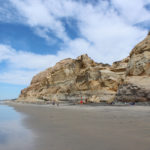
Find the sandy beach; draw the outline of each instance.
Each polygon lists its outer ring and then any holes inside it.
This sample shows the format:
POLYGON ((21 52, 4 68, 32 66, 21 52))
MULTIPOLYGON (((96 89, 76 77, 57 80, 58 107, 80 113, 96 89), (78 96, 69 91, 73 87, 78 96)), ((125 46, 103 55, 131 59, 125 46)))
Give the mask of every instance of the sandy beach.
POLYGON ((33 132, 34 136, 33 150, 96 150, 150 150, 150 107, 146 106, 126 106, 122 107, 110 106, 100 106, 96 107, 92 106, 58 106, 60 107, 52 106, 46 106, 26 104, 10 104, 16 111, 26 115, 23 121, 24 126, 29 129, 33 132))

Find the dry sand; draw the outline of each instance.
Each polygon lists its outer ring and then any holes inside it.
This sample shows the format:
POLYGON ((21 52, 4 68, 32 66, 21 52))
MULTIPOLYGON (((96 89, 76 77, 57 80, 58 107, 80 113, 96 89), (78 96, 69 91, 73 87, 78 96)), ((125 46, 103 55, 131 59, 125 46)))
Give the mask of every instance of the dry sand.
POLYGON ((146 106, 128 106, 124 107, 108 106, 89 107, 81 106, 61 106, 59 107, 31 105, 25 104, 14 104, 10 106, 14 106, 15 110, 24 114, 28 116, 23 120, 24 125, 34 133, 35 137, 34 150, 150 150, 150 107, 146 106))

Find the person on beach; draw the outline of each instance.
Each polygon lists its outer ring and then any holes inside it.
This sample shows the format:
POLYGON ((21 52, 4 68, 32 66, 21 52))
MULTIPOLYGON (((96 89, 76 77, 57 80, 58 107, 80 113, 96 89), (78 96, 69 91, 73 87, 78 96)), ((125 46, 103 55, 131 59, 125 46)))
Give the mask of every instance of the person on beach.
POLYGON ((131 102, 130 105, 135 105, 135 102, 131 102))
POLYGON ((82 101, 81 99, 80 104, 83 104, 83 100, 82 101))
POLYGON ((88 101, 86 97, 85 102, 86 105, 88 101))
POLYGON ((76 100, 74 98, 73 103, 74 106, 76 104, 76 100))
POLYGON ((57 106, 59 106, 59 101, 56 101, 57 106))
POLYGON ((83 104, 83 99, 81 95, 80 105, 81 104, 83 104))
POLYGON ((53 100, 52 103, 52 105, 55 105, 55 100, 53 100))
POLYGON ((59 106, 59 104, 58 95, 57 94, 54 96, 53 105, 57 104, 55 105, 59 106))

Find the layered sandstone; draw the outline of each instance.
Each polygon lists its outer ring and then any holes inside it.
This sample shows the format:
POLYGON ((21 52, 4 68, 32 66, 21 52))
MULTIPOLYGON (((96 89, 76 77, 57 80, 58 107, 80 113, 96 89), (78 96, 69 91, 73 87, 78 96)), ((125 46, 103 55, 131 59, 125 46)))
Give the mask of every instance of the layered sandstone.
POLYGON ((123 83, 119 86, 116 99, 120 101, 132 101, 136 102, 141 101, 149 101, 150 99, 150 59, 150 34, 148 34, 146 38, 141 42, 135 46, 133 50, 131 52, 129 58, 129 60, 126 71, 126 77, 123 83))
POLYGON ((110 65, 104 64, 100 64, 95 62, 85 54, 85 55, 80 56, 76 59, 70 59, 70 58, 63 60, 58 63, 53 67, 48 69, 45 71, 40 73, 34 77, 33 78, 29 87, 23 90, 22 91, 20 96, 19 99, 30 99, 35 98, 47 100, 51 100, 55 97, 57 96, 59 100, 76 100, 81 99, 81 95, 84 98, 89 98, 95 95, 98 97, 99 101, 105 101, 111 99, 115 96, 118 86, 121 81, 123 75, 122 73, 117 74, 116 72, 112 71, 110 65))
POLYGON ((111 66, 107 64, 97 63, 92 60, 88 55, 82 55, 75 59, 68 58, 59 62, 53 67, 46 70, 33 77, 32 81, 30 86, 23 90, 22 91, 19 97, 19 100, 37 99, 48 100, 53 100, 55 96, 56 98, 62 101, 65 100, 71 101, 74 100, 80 100, 82 95, 82 98, 88 98, 89 100, 98 102, 105 101, 109 102, 113 100, 122 101, 146 101, 150 100, 150 90, 149 86, 150 82, 150 35, 149 35, 131 51, 130 56, 126 58, 121 61, 115 62, 111 66))

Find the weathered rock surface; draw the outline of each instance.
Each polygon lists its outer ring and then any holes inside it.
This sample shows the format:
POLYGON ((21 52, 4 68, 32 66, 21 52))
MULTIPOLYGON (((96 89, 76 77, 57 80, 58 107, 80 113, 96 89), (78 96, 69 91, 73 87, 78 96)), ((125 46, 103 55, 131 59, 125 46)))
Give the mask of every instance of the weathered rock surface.
POLYGON ((130 56, 122 60, 123 61, 114 62, 112 66, 105 64, 95 62, 85 54, 80 56, 76 59, 72 59, 68 58, 59 62, 53 67, 46 70, 33 77, 32 81, 30 86, 23 90, 22 90, 18 100, 38 99, 49 100, 53 100, 55 96, 60 100, 80 100, 82 95, 83 99, 87 98, 93 102, 99 102, 104 101, 111 102, 112 99, 120 101, 149 101, 150 99, 150 54, 150 35, 149 35, 131 51, 130 56))
POLYGON ((148 35, 143 41, 136 45, 134 49, 132 50, 130 54, 130 58, 127 68, 126 74, 129 76, 135 76, 146 75, 150 76, 150 35, 148 35))
POLYGON ((45 71, 40 73, 34 77, 33 78, 29 87, 23 90, 22 91, 20 96, 19 99, 23 99, 36 98, 48 100, 52 100, 57 94, 59 100, 72 100, 76 99, 77 100, 81 99, 81 95, 84 98, 89 98, 96 94, 98 100, 108 100, 113 97, 114 97, 118 88, 119 83, 122 77, 122 74, 117 74, 114 72, 110 70, 110 66, 108 65, 103 64, 99 64, 95 62, 90 58, 86 55, 81 55, 83 56, 80 56, 76 59, 67 59, 63 60, 58 63, 53 67, 48 69, 45 71))
POLYGON ((129 60, 126 71, 126 77, 124 80, 123 84, 119 86, 116 98, 116 100, 123 101, 135 101, 133 102, 142 101, 149 101, 150 99, 150 59, 150 34, 148 34, 146 38, 141 42, 135 46, 135 47, 131 52, 129 58, 129 60))

